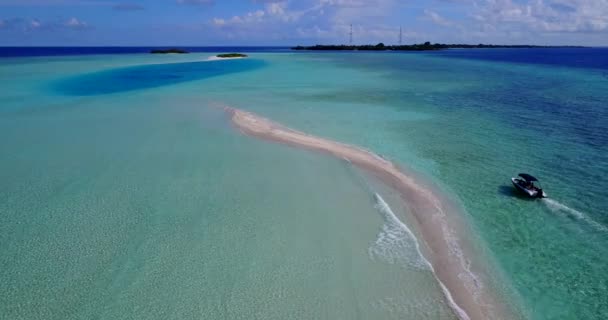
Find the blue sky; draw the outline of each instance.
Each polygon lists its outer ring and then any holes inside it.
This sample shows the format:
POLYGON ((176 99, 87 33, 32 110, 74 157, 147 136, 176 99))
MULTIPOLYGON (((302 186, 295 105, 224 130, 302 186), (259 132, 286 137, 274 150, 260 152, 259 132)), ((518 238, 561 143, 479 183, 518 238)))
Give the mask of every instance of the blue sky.
POLYGON ((608 45, 608 0, 341 0, 123 0, 0 0, 0 46, 13 45, 197 45, 284 45, 330 43, 347 43, 350 24, 354 25, 354 43, 398 43, 399 27, 403 29, 404 43, 427 41, 457 43, 542 44, 608 45))

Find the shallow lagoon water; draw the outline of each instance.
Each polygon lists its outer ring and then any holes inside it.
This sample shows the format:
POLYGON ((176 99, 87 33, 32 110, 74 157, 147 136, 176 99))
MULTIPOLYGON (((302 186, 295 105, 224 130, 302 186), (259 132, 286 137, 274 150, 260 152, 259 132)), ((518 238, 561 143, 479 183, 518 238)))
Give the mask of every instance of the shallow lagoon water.
MULTIPOLYGON (((1 313, 10 318, 44 319, 217 318, 309 319, 314 318, 374 318, 397 319, 409 314, 424 319, 454 319, 431 273, 381 255, 370 257, 370 247, 391 251, 391 244, 375 244, 385 222, 369 190, 360 184, 357 174, 340 160, 258 141, 241 135, 230 126, 221 108, 216 107, 208 94, 239 78, 239 74, 228 74, 222 81, 196 80, 176 85, 95 95, 68 94, 51 86, 64 78, 53 74, 31 94, 22 96, 18 104, 2 110, 3 152, 1 223, 1 313)), ((88 60, 66 62, 84 72, 99 68, 88 60)), ((26 61, 21 65, 2 66, 12 72, 35 68, 26 61)), ((21 75, 29 81, 38 81, 34 73, 21 75)), ((130 57, 123 66, 133 65, 130 57)), ((45 69, 37 67, 44 79, 45 69)), ((55 68, 65 62, 55 61, 55 68)))
POLYGON ((603 295, 608 289, 604 268, 606 262, 608 189, 603 170, 607 165, 606 121, 607 81, 598 69, 456 58, 425 54, 268 54, 255 54, 265 65, 239 72, 126 91, 108 90, 85 96, 53 87, 70 79, 161 62, 186 62, 194 57, 154 57, 140 55, 40 58, 14 58, 0 65, 1 74, 12 78, 1 95, 0 123, 2 152, 1 258, 0 285, 2 313, 15 318, 169 318, 225 317, 296 318, 453 318, 430 272, 416 268, 416 255, 400 242, 396 250, 403 256, 377 256, 375 252, 394 252, 374 249, 386 223, 370 192, 378 189, 401 220, 408 222, 407 213, 387 190, 371 182, 366 183, 339 160, 245 138, 231 128, 218 107, 228 105, 256 112, 306 132, 366 147, 420 173, 461 204, 483 257, 491 261, 495 277, 488 282, 506 297, 505 303, 532 319, 599 318, 608 311, 603 295), (547 201, 526 201, 513 194, 508 179, 523 170, 540 177, 551 199, 547 201))

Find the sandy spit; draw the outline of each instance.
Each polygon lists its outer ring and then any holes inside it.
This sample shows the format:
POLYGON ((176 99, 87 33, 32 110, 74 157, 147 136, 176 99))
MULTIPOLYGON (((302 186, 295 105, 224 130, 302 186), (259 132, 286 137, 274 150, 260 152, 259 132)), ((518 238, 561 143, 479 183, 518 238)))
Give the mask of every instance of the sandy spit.
POLYGON ((470 260, 465 257, 457 236, 449 225, 447 216, 451 208, 447 205, 431 190, 423 186, 412 177, 407 175, 391 162, 367 150, 358 147, 337 142, 296 131, 252 113, 232 108, 226 106, 225 111, 230 115, 232 123, 246 135, 329 154, 349 161, 354 165, 371 173, 399 192, 402 200, 406 202, 416 220, 418 229, 428 250, 424 253, 449 305, 461 320, 510 319, 506 315, 504 306, 500 307, 494 295, 488 292, 470 268, 470 260))
POLYGON ((223 58, 216 56, 211 56, 206 59, 206 61, 210 61, 227 60, 242 59, 245 57, 235 57, 223 58))

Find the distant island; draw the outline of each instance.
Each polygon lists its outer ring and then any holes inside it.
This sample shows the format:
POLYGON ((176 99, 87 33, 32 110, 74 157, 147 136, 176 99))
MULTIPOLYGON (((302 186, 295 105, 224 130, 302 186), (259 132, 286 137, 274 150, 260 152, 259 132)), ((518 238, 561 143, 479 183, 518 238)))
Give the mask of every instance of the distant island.
POLYGON ((229 53, 225 54, 219 54, 215 57, 222 58, 243 58, 248 57, 247 55, 239 53, 229 53))
POLYGON ((182 49, 172 48, 170 49, 155 49, 150 51, 151 54, 185 54, 190 53, 187 51, 182 49))
POLYGON ((584 48, 580 46, 547 46, 525 45, 499 45, 479 44, 475 45, 465 44, 445 44, 425 42, 421 44, 403 45, 385 45, 382 43, 375 45, 326 45, 304 46, 298 46, 290 48, 293 50, 316 50, 339 51, 408 51, 428 51, 448 49, 458 48, 469 49, 478 48, 482 49, 489 48, 584 48))
POLYGON ((207 58, 207 61, 221 60, 240 59, 246 58, 249 57, 245 54, 237 53, 227 53, 223 54, 220 54, 207 58))

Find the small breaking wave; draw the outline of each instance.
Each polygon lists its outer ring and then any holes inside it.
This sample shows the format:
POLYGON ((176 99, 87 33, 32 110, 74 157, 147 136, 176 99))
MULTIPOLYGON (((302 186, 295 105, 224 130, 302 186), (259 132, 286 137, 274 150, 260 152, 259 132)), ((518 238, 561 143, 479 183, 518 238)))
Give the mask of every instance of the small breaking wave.
POLYGON ((384 220, 384 224, 380 233, 379 233, 375 242, 369 249, 369 254, 372 259, 382 259, 392 264, 398 263, 402 263, 415 268, 423 270, 432 270, 430 262, 422 255, 418 241, 410 229, 396 217, 393 211, 379 194, 374 193, 375 207, 382 215, 384 220))
POLYGON ((558 213, 565 213, 574 218, 584 221, 596 229, 603 232, 608 232, 608 228, 592 219, 582 212, 572 208, 568 207, 568 206, 557 201, 549 198, 543 198, 542 200, 545 205, 552 211, 558 213))
MULTIPOLYGON (((438 277, 431 263, 423 254, 418 240, 412 231, 398 218, 390 207, 382 197, 371 187, 367 181, 356 169, 352 167, 352 162, 344 156, 343 159, 360 184, 372 194, 375 204, 374 206, 382 216, 384 224, 374 243, 368 250, 368 254, 372 260, 381 260, 393 264, 399 264, 420 270, 426 270, 431 272, 438 283, 450 307, 457 315, 460 320, 471 320, 468 315, 454 300, 450 291, 438 277)), ((457 254, 462 261, 462 253, 454 239, 450 240, 452 254, 457 254)), ((477 283, 476 278, 467 267, 465 269, 473 278, 476 285, 477 283)), ((466 283, 468 283, 467 278, 460 274, 459 278, 466 283)), ((447 230, 443 229, 446 235, 450 234, 447 230)))
POLYGON ((368 250, 369 255, 372 260, 383 260, 391 264, 401 264, 422 270, 431 270, 432 268, 430 263, 422 254, 418 240, 410 229, 403 223, 399 220, 390 207, 380 195, 370 186, 366 180, 352 165, 351 161, 347 158, 343 158, 354 175, 356 180, 369 192, 372 194, 375 203, 374 207, 382 216, 384 223, 374 243, 368 250))
POLYGON ((374 258, 380 257, 391 263, 404 262, 408 265, 423 270, 427 270, 431 271, 438 282, 450 306, 461 320, 471 320, 467 314, 454 300, 451 293, 441 280, 437 276, 433 267, 429 260, 426 259, 421 250, 419 242, 411 230, 404 223, 399 220, 390 207, 378 193, 374 193, 373 196, 376 203, 375 207, 382 215, 385 223, 374 245, 369 249, 370 257, 374 258))

